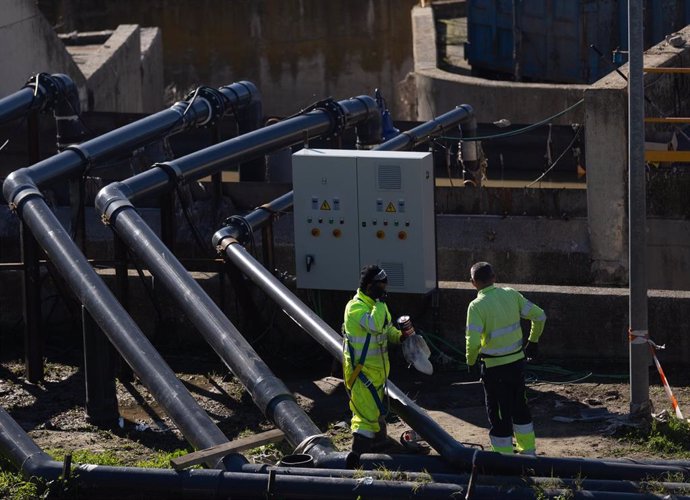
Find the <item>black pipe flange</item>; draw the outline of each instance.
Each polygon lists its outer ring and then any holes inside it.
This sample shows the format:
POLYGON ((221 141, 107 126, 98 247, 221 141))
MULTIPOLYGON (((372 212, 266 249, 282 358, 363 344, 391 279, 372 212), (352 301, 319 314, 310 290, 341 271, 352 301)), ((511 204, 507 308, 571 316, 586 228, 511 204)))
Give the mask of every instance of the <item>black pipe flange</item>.
POLYGON ((336 136, 341 135, 347 127, 347 115, 344 108, 333 98, 328 98, 317 102, 313 105, 313 109, 325 111, 331 119, 333 125, 333 129, 331 135, 336 136))
POLYGON ((44 112, 52 110, 61 92, 59 83, 48 73, 43 72, 31 76, 26 82, 25 87, 32 88, 34 89, 34 101, 32 104, 32 108, 35 103, 39 93, 42 94, 43 102, 40 102, 39 111, 44 112))
POLYGON ((185 97, 185 101, 187 102, 187 108, 191 107, 196 99, 203 99, 207 105, 209 110, 208 118, 196 127, 209 127, 214 125, 225 112, 227 99, 220 91, 214 88, 206 86, 200 86, 185 97))
POLYGON ((232 232, 224 236, 230 236, 242 245, 247 244, 250 240, 253 230, 247 219, 239 215, 232 215, 223 220, 223 226, 232 232))

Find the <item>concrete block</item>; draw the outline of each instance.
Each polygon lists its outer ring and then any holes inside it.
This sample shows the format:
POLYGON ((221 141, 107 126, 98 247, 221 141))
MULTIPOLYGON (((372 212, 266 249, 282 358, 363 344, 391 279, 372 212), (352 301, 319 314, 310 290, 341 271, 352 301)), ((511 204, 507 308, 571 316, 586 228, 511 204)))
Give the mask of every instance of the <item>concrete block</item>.
POLYGON ((82 64, 81 68, 86 78, 89 97, 89 110, 124 112, 142 112, 141 47, 141 41, 139 25, 120 25, 113 33, 106 43, 101 46, 82 64))
POLYGON ((433 7, 429 6, 415 6, 412 10, 412 27, 413 43, 414 67, 415 71, 437 68, 437 55, 436 32, 433 7))
POLYGON ((164 92, 163 49, 162 34, 161 29, 154 27, 140 29, 141 43, 141 79, 142 107, 141 111, 145 113, 154 113, 160 111, 164 106, 164 92))
POLYGON ((43 16, 35 2, 24 0, 6 0, 1 3, 2 11, 0 29, 0 60, 3 70, 3 75, 0 79, 0 98, 20 90, 31 75, 42 72, 67 74, 81 88, 84 84, 84 78, 81 72, 48 22, 43 16))

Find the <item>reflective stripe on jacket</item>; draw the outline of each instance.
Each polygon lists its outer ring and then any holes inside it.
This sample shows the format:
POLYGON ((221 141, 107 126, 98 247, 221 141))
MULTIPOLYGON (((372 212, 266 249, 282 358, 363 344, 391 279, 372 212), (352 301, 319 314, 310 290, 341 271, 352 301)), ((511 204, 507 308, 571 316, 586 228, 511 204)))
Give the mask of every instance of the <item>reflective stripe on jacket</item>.
POLYGON ((358 289, 356 294, 348 303, 345 308, 343 330, 345 341, 353 350, 356 359, 351 360, 348 349, 344 349, 344 365, 346 372, 359 362, 366 339, 368 333, 371 337, 364 364, 364 372, 367 367, 384 369, 385 373, 389 372, 388 342, 400 343, 401 332, 392 324, 390 312, 384 302, 375 301, 358 289))
POLYGON ((546 318, 543 310, 529 301, 521 294, 514 289, 491 286, 479 290, 477 298, 472 301, 468 307, 466 329, 466 357, 468 365, 473 365, 476 361, 478 356, 482 356, 487 367, 497 366, 510 363, 525 357, 522 350, 523 340, 520 318, 530 319, 531 323, 529 341, 537 342, 543 330, 546 318))

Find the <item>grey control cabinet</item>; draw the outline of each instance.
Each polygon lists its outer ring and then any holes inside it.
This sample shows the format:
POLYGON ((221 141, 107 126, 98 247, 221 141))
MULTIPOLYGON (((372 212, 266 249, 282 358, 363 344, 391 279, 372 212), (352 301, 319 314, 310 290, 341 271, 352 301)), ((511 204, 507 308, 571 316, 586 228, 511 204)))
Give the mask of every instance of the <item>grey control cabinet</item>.
POLYGON ((343 290, 355 290, 358 285, 360 268, 368 264, 376 264, 387 270, 390 292, 426 293, 436 286, 435 230, 433 161, 431 153, 349 150, 303 149, 293 155, 294 223, 297 284, 299 288, 343 290))

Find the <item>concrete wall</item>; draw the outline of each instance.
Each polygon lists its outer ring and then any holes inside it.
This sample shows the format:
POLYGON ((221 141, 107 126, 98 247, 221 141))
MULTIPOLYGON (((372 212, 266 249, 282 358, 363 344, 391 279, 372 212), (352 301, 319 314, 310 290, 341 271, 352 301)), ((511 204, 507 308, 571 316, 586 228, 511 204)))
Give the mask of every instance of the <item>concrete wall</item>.
POLYGON ((31 75, 41 72, 66 74, 72 78, 78 86, 83 86, 84 78, 79 69, 70 56, 50 25, 43 16, 33 1, 24 0, 3 0, 1 5, 2 13, 0 17, 0 64, 3 74, 0 80, 0 98, 18 91, 23 86, 31 75))
MULTIPOLYGON (((447 72, 438 68, 436 35, 433 8, 416 6, 412 9, 413 51, 415 60, 414 73, 414 94, 407 94, 408 106, 416 111, 410 120, 428 120, 451 109, 460 104, 469 104, 474 107, 478 122, 489 123, 504 117, 516 124, 530 124, 553 115, 581 100, 587 85, 556 85, 499 81, 495 81, 447 72)), ((571 123, 583 123, 584 109, 580 107, 552 122, 558 125, 567 125, 571 123)))
POLYGON ((0 27, 0 64, 5 71, 0 82, 0 98, 20 90, 31 75, 39 72, 56 73, 65 73, 73 79, 79 88, 83 110, 127 112, 154 112, 162 109, 164 99, 162 37, 160 30, 156 28, 139 29, 138 25, 123 25, 118 27, 107 41, 91 52, 82 52, 77 62, 32 0, 3 0, 2 5, 3 12, 0 27))
MULTIPOLYGON (((554 359, 586 359, 595 362, 625 362, 628 358, 628 289, 519 285, 511 285, 545 310, 547 317, 547 324, 541 345, 541 349, 546 357, 554 359)), ((650 290, 648 299, 650 337, 658 344, 666 344, 668 349, 659 353, 662 363, 668 362, 685 364, 690 362, 690 337, 684 334, 690 327, 690 293, 683 291, 670 291, 650 290)), ((477 294, 468 283, 441 283, 441 316, 446 338, 460 346, 464 346, 464 331, 466 307, 477 294)), ((502 271, 499 267, 496 272, 501 280, 502 271)))
POLYGON ((146 113, 154 113, 163 109, 164 105, 164 91, 163 44, 162 32, 159 28, 151 27, 140 29, 141 49, 141 78, 142 100, 141 112, 146 113))
POLYGON ((597 283, 625 283, 627 279, 627 218, 626 214, 627 139, 627 103, 626 82, 614 72, 585 90, 585 135, 586 153, 588 217, 592 256, 592 270, 597 283))
MULTIPOLYGON (((597 283, 627 283, 628 258, 627 135, 627 84, 620 75, 613 73, 594 84, 585 91, 585 124, 588 213, 592 259, 592 270, 597 283)), ((682 201, 659 216, 653 212, 663 210, 656 205, 669 205, 668 195, 677 183, 684 182, 683 173, 669 174, 660 182, 655 177, 662 175, 652 167, 647 177, 653 184, 648 183, 647 195, 653 211, 648 210, 647 255, 649 287, 654 288, 690 290, 690 223, 687 219, 687 192, 682 201)), ((687 116, 690 111, 690 83, 685 75, 663 75, 647 73, 645 77, 645 96, 651 101, 646 103, 645 116, 687 116)), ((675 48, 663 42, 645 52, 644 67, 687 67, 690 62, 690 46, 675 48)), ((667 125, 646 125, 646 141, 669 142, 676 129, 667 125)), ((690 26, 680 32, 686 40, 690 40, 690 26)), ((628 69, 626 65, 619 69, 627 76, 628 69)))
MULTIPOLYGON (((473 105, 479 122, 484 123, 507 117, 511 122, 530 124, 557 113, 584 97, 584 104, 552 122, 562 124, 585 123, 585 166, 587 170, 587 243, 582 236, 581 226, 572 224, 571 240, 577 243, 578 252, 585 248, 590 252, 591 266, 586 276, 598 285, 623 285, 627 283, 628 261, 627 176, 627 84, 621 76, 614 72, 592 85, 568 85, 530 84, 489 80, 451 73, 439 69, 433 8, 416 6, 412 12, 413 40, 415 72, 405 83, 412 119, 427 120, 461 103, 473 105)), ((648 263, 650 288, 690 290, 690 227, 687 194, 681 187, 690 185, 690 178, 681 173, 658 172, 650 168, 648 195, 650 202, 648 226, 648 263)), ((645 94, 653 104, 646 103, 646 116, 688 116, 690 110, 690 80, 684 75, 645 74, 645 94)), ((513 229, 534 224, 543 228, 543 232, 534 235, 548 254, 552 251, 551 233, 563 230, 553 223, 524 218, 518 222, 514 219, 495 222, 491 230, 503 234, 511 234, 522 242, 524 232, 513 229)), ((645 55, 645 66, 690 67, 690 44, 675 49, 664 42, 649 49, 645 55)), ((646 125, 647 141, 670 142, 676 128, 665 125, 646 125)), ((517 282, 537 282, 534 275, 511 275, 517 282)), ((493 244, 476 247, 494 257, 493 244)), ((481 229, 481 224, 468 217, 465 226, 481 229)), ((686 40, 690 40, 690 26, 679 32, 686 40)), ((515 255, 523 254, 526 259, 532 250, 521 248, 515 255)), ((586 256, 582 254, 575 259, 581 265, 586 256)), ((627 65, 620 70, 627 74, 627 65)))
POLYGON ((198 85, 222 86, 244 78, 254 82, 262 92, 265 113, 271 115, 291 115, 315 101, 330 96, 340 99, 381 89, 396 118, 396 85, 412 68, 409 10, 417 0, 267 0, 257 1, 235 0, 123 0, 104 2, 86 2, 79 0, 39 0, 41 7, 51 20, 63 19, 65 30, 93 31, 131 23, 161 27, 166 61, 165 74, 172 99, 178 99, 198 85))
POLYGON ((108 40, 79 66, 87 80, 89 110, 121 112, 138 112, 142 110, 141 40, 139 25, 120 25, 113 33, 108 40))

